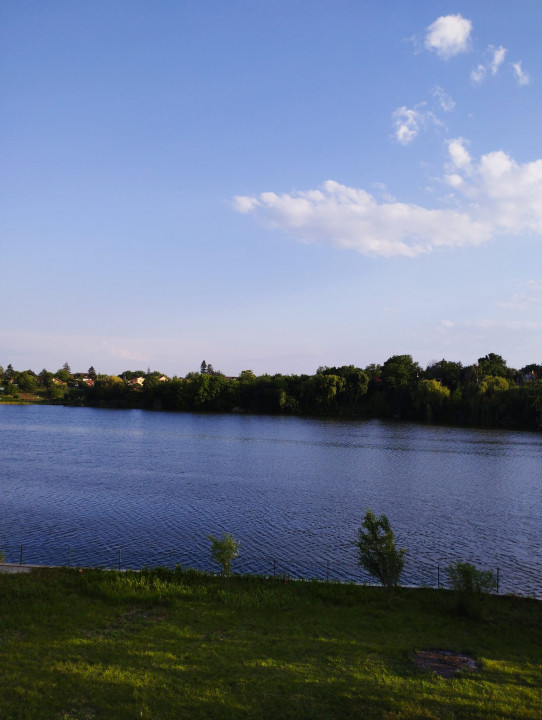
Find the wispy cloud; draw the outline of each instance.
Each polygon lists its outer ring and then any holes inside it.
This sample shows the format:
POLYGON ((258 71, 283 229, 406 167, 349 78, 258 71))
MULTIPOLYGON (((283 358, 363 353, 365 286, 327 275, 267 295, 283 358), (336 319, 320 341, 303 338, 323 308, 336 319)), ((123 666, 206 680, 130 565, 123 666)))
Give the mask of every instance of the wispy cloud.
POLYGON ((415 139, 421 130, 431 124, 438 125, 442 124, 433 112, 427 108, 427 104, 423 101, 412 108, 404 106, 397 108, 392 115, 394 126, 394 134, 399 143, 403 145, 407 145, 415 139))
POLYGON ((456 15, 449 15, 440 17, 426 29, 424 45, 427 50, 436 52, 437 55, 443 59, 448 59, 460 53, 468 51, 470 46, 470 36, 472 28, 472 22, 458 14, 456 15))
POLYGON ((490 61, 490 69, 492 75, 496 75, 500 67, 504 61, 507 51, 503 46, 496 48, 490 45, 489 49, 492 53, 492 57, 490 61))
POLYGON ((393 118, 395 127, 395 137, 401 144, 406 145, 410 143, 419 133, 421 122, 421 115, 419 111, 413 108, 409 110, 405 105, 396 109, 393 114, 393 118))
POLYGON ((497 48, 492 45, 489 45, 485 54, 487 62, 478 64, 476 68, 471 71, 470 76, 471 83, 475 86, 481 85, 487 79, 488 75, 496 76, 506 57, 507 49, 502 46, 497 48))
POLYGON ((524 86, 530 84, 530 75, 522 69, 522 62, 521 61, 512 64, 512 66, 515 76, 517 82, 519 86, 524 86))
POLYGON ((420 132, 431 125, 443 127, 443 123, 436 113, 439 109, 450 113, 455 107, 455 101, 440 86, 436 86, 429 92, 436 100, 431 107, 426 101, 421 102, 410 108, 406 106, 402 106, 398 108, 393 112, 392 117, 395 138, 401 145, 408 145, 418 136, 420 132))
POLYGON ((486 66, 482 64, 478 64, 476 68, 471 71, 470 76, 471 83, 476 86, 481 85, 485 81, 487 74, 487 70, 486 66))
POLYGON ((431 93, 437 100, 441 109, 445 112, 450 112, 454 109, 456 104, 452 97, 448 94, 439 86, 435 86, 432 90, 431 93))
POLYGON ((505 301, 497 301, 496 306, 502 309, 511 310, 524 313, 532 311, 539 315, 542 302, 542 281, 530 280, 519 284, 518 292, 513 293, 511 297, 505 301))
POLYGON ((318 189, 281 194, 266 192, 258 196, 243 196, 235 198, 234 207, 239 212, 256 214, 270 227, 279 229, 307 243, 320 243, 357 251, 367 255, 390 257, 395 255, 414 256, 444 247, 456 247, 480 244, 497 235, 517 235, 528 232, 542 235, 542 159, 520 165, 502 150, 484 154, 476 164, 466 149, 464 138, 447 141, 449 158, 444 169, 454 171, 443 178, 451 189, 455 209, 425 207, 421 205, 381 200, 362 189, 349 187, 330 180, 318 189))

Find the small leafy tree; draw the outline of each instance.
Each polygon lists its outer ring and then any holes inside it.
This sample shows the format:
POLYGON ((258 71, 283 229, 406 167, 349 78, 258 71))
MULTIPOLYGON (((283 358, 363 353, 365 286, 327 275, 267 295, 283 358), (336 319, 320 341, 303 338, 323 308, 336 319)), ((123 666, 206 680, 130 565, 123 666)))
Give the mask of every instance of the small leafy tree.
POLYGON ((456 562, 448 567, 448 576, 450 580, 450 585, 455 592, 456 610, 471 617, 479 617, 482 613, 483 596, 493 591, 496 587, 496 580, 493 571, 484 571, 478 570, 473 564, 461 562, 456 562))
POLYGON ((226 577, 230 575, 232 562, 239 554, 239 549, 240 542, 228 533, 223 533, 219 539, 209 533, 208 538, 211 542, 211 554, 214 561, 222 567, 222 572, 226 577))
POLYGON ((361 526, 358 530, 358 540, 356 544, 358 549, 358 564, 366 570, 381 583, 388 593, 397 586, 404 566, 404 557, 406 550, 396 548, 392 529, 386 516, 382 514, 378 519, 373 512, 368 510, 361 526))

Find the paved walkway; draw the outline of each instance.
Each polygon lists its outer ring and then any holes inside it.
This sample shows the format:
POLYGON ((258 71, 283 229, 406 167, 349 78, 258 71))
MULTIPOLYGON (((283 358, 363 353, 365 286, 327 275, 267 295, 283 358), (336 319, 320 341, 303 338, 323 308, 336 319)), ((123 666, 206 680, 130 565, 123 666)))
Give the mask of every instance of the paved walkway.
POLYGON ((29 573, 34 569, 43 566, 33 565, 22 565, 10 563, 0 563, 0 573, 29 573))

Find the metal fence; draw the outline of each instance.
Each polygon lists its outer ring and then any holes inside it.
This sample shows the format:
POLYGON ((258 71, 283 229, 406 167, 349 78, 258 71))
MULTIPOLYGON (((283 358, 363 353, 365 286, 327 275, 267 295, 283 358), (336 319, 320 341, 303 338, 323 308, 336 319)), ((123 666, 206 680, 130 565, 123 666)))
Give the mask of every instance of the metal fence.
MULTIPOLYGON (((126 555, 131 556, 124 546, 93 548, 68 545, 63 548, 50 549, 45 553, 42 548, 27 544, 5 544, 0 546, 6 566, 57 567, 82 567, 103 568, 117 570, 137 570, 143 567, 166 567, 172 570, 177 566, 211 572, 217 568, 210 562, 186 562, 186 553, 175 549, 162 550, 155 554, 156 560, 150 564, 138 562, 126 563, 126 555)), ((367 574, 357 570, 345 575, 344 564, 339 568, 331 559, 319 558, 313 562, 314 572, 302 573, 275 557, 259 557, 249 569, 241 568, 239 572, 277 578, 283 578, 303 580, 321 580, 339 582, 355 582, 359 584, 372 584, 372 580, 367 574)), ((425 563, 423 569, 423 578, 421 582, 409 582, 417 573, 410 571, 411 578, 400 584, 405 587, 422 587, 443 588, 447 587, 446 579, 447 569, 452 561, 431 566, 425 563)), ((500 591, 502 582, 501 569, 495 567, 496 593, 500 591)))

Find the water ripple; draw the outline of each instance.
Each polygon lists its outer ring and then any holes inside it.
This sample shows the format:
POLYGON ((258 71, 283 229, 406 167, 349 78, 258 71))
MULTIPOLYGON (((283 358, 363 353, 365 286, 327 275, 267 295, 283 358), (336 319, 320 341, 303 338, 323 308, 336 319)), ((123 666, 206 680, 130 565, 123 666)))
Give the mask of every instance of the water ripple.
POLYGON ((26 562, 134 567, 178 563, 212 570, 207 534, 229 532, 241 540, 241 553, 234 567, 240 572, 282 573, 295 577, 329 577, 342 580, 371 581, 356 565, 355 538, 366 508, 389 516, 399 544, 408 549, 404 578, 405 584, 436 584, 439 565, 443 581, 445 567, 454 560, 466 560, 487 569, 500 569, 502 590, 542 595, 542 439, 538 434, 465 430, 384 423, 291 418, 155 413, 68 408, 4 406, 0 408, 0 450, 3 510, 0 522, 0 546, 15 563, 22 553, 26 562))

